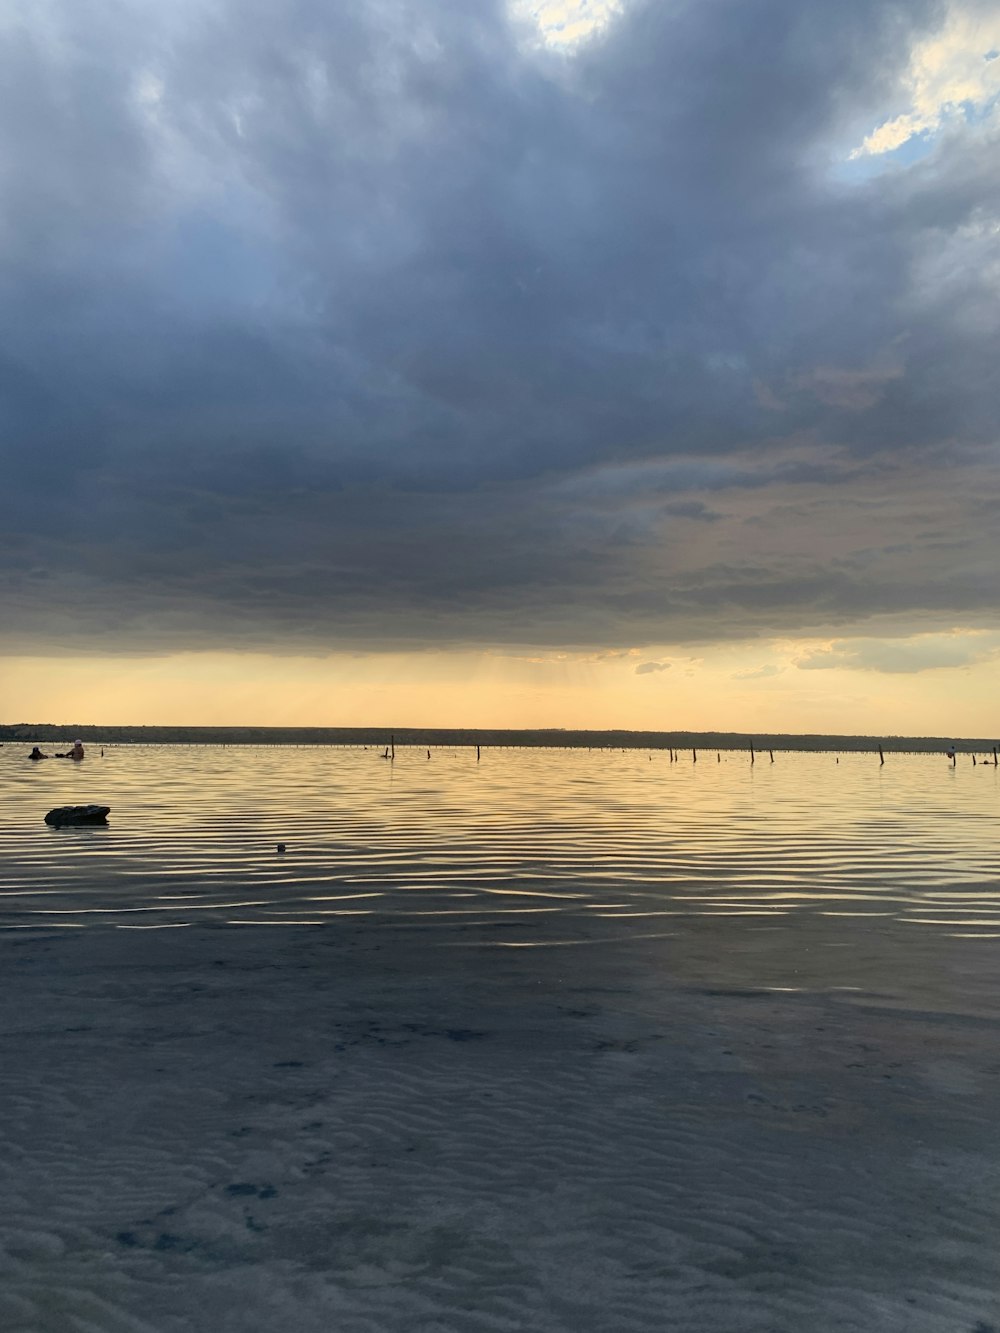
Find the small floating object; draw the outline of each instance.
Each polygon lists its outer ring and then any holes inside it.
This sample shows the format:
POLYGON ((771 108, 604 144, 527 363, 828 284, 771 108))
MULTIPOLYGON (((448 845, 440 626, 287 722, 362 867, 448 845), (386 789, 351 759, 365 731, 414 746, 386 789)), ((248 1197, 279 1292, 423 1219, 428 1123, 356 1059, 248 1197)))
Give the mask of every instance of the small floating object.
POLYGON ((286 843, 278 843, 276 847, 277 853, 281 854, 285 853, 286 849, 286 843))
POLYGON ((110 810, 110 806, 95 804, 60 807, 50 810, 44 817, 45 823, 55 827, 63 826, 98 825, 107 825, 107 816, 110 810))

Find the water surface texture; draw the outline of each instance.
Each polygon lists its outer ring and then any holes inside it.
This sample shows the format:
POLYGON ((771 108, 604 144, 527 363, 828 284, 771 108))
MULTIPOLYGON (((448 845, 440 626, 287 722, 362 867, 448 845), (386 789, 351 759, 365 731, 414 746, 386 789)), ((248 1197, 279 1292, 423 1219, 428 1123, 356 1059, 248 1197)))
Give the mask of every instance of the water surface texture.
POLYGON ((620 919, 648 929, 703 916, 747 917, 747 926, 792 927, 803 917, 880 917, 947 934, 986 936, 1000 932, 999 770, 964 755, 954 769, 944 756, 889 756, 778 753, 751 764, 746 753, 684 753, 673 763, 666 752, 537 749, 451 750, 398 749, 392 762, 374 748, 165 746, 90 748, 84 763, 26 760, 27 746, 0 750, 0 786, 5 826, 0 921, 4 928, 286 923, 328 925, 347 914, 389 917, 441 932, 492 921, 507 928, 506 943, 531 942, 542 917, 620 919), (54 806, 90 802, 112 806, 107 828, 49 828, 43 814, 54 806))
POLYGON ((0 1328, 5 1333, 432 1333, 664 1333, 994 1333, 1000 1326, 1000 1202, 997 1191, 998 770, 970 759, 826 754, 729 755, 557 750, 400 750, 392 763, 374 749, 169 747, 94 749, 81 766, 0 749, 4 817, 0 1009, 0 1113, 7 1165, 0 1225, 0 1328), (94 801, 113 807, 108 828, 52 830, 42 822, 49 807, 94 801))

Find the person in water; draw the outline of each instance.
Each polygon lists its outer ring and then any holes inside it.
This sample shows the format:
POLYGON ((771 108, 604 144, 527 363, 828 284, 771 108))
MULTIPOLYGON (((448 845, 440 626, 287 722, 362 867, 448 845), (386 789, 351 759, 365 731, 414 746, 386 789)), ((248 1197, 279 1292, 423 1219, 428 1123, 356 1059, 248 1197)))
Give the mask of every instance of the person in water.
POLYGON ((71 750, 63 753, 57 753, 55 757, 64 758, 70 758, 76 760, 83 760, 85 756, 84 746, 82 740, 75 740, 71 750))
POLYGON ((35 746, 28 757, 32 760, 39 760, 48 758, 49 756, 40 751, 39 747, 35 746))

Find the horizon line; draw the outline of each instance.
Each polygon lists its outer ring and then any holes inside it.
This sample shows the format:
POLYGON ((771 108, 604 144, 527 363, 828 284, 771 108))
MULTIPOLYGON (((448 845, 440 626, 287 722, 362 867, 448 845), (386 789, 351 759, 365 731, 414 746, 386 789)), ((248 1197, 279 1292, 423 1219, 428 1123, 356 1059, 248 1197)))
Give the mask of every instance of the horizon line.
POLYGON ((239 743, 280 738, 320 741, 350 740, 360 743, 426 744, 430 743, 485 744, 517 743, 530 745, 543 739, 554 739, 565 748, 585 748, 589 741, 627 740, 639 748, 689 748, 693 746, 752 749, 797 748, 796 744, 808 743, 808 748, 821 748, 824 743, 848 742, 853 749, 862 744, 895 749, 903 745, 948 747, 961 745, 990 750, 1000 747, 1000 742, 983 737, 829 732, 753 732, 713 729, 527 727, 446 727, 381 724, 354 726, 246 724, 208 724, 19 722, 0 724, 0 742, 50 738, 42 732, 73 732, 83 740, 128 743, 137 732, 146 740, 185 737, 196 741, 222 738, 239 743))

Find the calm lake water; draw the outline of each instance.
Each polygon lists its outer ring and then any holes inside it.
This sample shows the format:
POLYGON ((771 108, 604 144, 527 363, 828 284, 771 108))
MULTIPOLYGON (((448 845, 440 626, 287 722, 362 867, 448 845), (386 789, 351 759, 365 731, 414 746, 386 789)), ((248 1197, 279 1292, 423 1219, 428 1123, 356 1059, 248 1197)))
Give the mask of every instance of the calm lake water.
POLYGON ((480 763, 469 749, 400 749, 391 763, 376 749, 320 747, 114 747, 89 746, 84 763, 27 761, 28 746, 7 744, 0 751, 0 795, 4 812, 0 923, 5 928, 113 926, 132 929, 193 924, 334 923, 346 914, 390 917, 444 933, 481 922, 504 926, 507 943, 530 942, 537 926, 589 919, 629 921, 631 929, 665 929, 682 917, 747 918, 746 926, 791 927, 805 918, 883 918, 954 936, 1000 936, 1000 777, 997 769, 962 756, 955 769, 941 756, 878 756, 780 753, 751 765, 745 754, 704 752, 671 763, 667 753, 534 749, 484 750, 480 763), (50 829, 42 817, 53 806, 94 801, 113 807, 107 828, 50 829))

